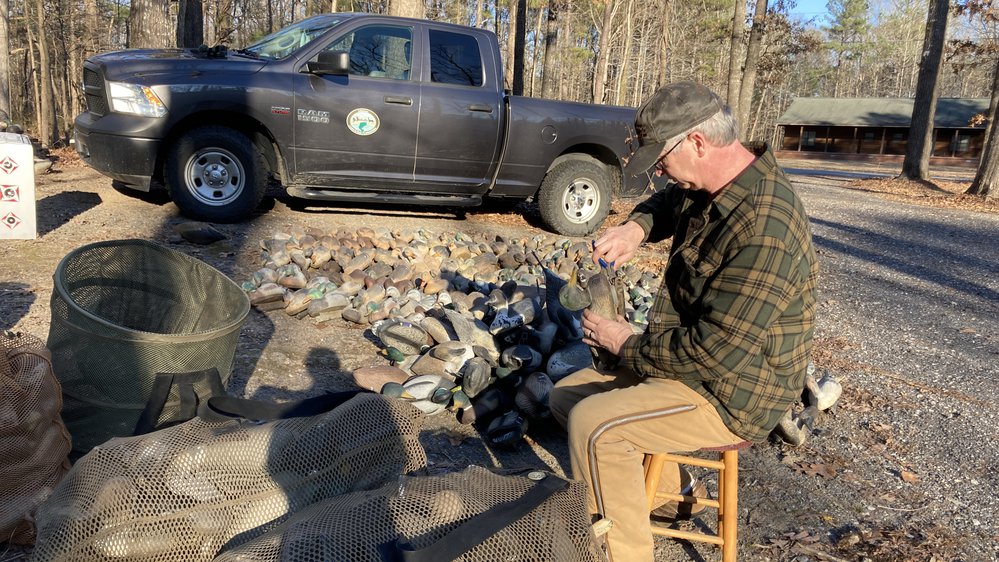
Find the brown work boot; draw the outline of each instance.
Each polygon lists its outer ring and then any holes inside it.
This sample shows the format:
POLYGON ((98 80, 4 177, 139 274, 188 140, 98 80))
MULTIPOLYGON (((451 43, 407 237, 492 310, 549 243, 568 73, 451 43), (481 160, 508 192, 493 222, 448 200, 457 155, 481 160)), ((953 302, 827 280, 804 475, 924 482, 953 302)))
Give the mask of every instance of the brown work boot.
MULTIPOLYGON (((652 516, 657 519, 671 521, 682 521, 689 520, 702 514, 707 507, 701 503, 694 504, 670 500, 652 511, 652 516)), ((692 496, 696 498, 708 498, 707 488, 701 480, 693 479, 689 473, 681 468, 681 481, 684 485, 679 494, 686 496, 692 496)))

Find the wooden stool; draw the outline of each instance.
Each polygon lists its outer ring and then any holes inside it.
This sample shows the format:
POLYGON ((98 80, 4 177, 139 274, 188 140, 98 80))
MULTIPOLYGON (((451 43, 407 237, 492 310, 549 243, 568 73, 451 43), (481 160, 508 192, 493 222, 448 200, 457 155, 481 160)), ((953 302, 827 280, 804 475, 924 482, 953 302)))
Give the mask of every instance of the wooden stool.
POLYGON ((664 499, 693 504, 699 504, 716 509, 718 514, 717 534, 685 531, 674 529, 653 523, 652 528, 653 534, 692 541, 705 542, 721 546, 723 562, 735 562, 737 557, 738 450, 748 448, 753 444, 749 440, 736 444, 714 448, 704 448, 699 451, 719 452, 719 460, 710 460, 689 456, 666 453, 646 454, 644 460, 646 493, 648 498, 650 513, 658 500, 664 499), (703 467, 718 471, 718 499, 699 498, 672 493, 661 493, 657 491, 663 465, 667 461, 674 462, 682 465, 703 467))

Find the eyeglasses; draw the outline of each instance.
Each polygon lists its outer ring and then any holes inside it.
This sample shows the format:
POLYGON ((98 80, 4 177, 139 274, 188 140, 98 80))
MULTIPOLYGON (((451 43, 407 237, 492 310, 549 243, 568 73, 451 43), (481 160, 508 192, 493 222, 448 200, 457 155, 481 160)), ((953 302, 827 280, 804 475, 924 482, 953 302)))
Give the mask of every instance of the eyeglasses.
POLYGON ((685 141, 687 137, 685 136, 676 143, 662 156, 655 163, 654 167, 657 167, 664 162, 665 159, 677 148, 685 141))

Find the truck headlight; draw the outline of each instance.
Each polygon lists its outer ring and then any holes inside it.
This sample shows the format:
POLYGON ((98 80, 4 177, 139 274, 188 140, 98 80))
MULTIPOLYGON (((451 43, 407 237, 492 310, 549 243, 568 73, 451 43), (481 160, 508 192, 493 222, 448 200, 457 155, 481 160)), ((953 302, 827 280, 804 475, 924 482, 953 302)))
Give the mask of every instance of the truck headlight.
POLYGON ((112 109, 117 112, 133 114, 149 117, 162 117, 166 115, 167 109, 161 100, 149 87, 123 82, 107 82, 112 109))

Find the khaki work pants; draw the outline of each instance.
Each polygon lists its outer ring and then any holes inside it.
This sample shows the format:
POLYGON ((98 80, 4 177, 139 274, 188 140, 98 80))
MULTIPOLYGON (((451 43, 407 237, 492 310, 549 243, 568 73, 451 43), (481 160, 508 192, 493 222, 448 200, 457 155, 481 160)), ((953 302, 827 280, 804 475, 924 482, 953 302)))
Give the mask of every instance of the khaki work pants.
MULTIPOLYGON (((605 373, 586 368, 559 381, 550 398, 550 407, 555 418, 567 429, 573 477, 588 483, 588 507, 592 515, 600 514, 614 523, 606 538, 610 562, 648 562, 654 560, 654 548, 647 500, 644 489, 643 455, 647 453, 685 452, 740 443, 743 439, 729 431, 714 407, 695 391, 679 381, 657 378, 643 378, 626 369, 605 373), (666 415, 671 408, 692 404, 692 410, 666 415), (592 437, 593 457, 588 447, 592 437)), ((676 463, 665 463, 659 489, 677 493, 680 489, 680 470, 676 463)))

